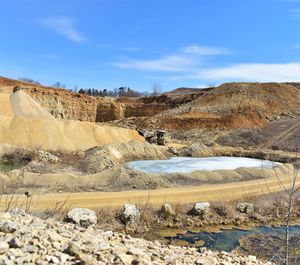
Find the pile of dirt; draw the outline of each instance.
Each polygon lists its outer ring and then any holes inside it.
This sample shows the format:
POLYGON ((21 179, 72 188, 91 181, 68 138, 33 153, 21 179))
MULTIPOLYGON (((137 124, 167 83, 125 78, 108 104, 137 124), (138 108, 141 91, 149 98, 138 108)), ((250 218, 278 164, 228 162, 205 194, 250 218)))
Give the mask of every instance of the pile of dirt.
POLYGON ((0 143, 4 143, 23 147, 34 148, 41 148, 45 150, 50 150, 54 151, 58 150, 65 151, 74 151, 85 150, 97 146, 112 143, 121 143, 128 142, 134 139, 141 141, 145 140, 134 130, 99 125, 88 122, 70 121, 60 120, 38 119, 28 119, 16 116, 11 118, 0 116, 0 143))
POLYGON ((167 157, 163 154, 158 146, 152 145, 147 142, 141 142, 134 140, 128 143, 119 145, 113 144, 108 145, 101 147, 96 147, 86 151, 85 154, 85 158, 83 162, 83 167, 90 173, 97 173, 109 168, 119 168, 121 171, 121 164, 129 161, 138 160, 164 159, 167 157))
POLYGON ((19 90, 8 97, 7 95, 0 97, 5 106, 0 113, 0 143, 8 144, 35 149, 36 148, 47 150, 76 151, 89 149, 91 147, 113 143, 119 144, 128 142, 135 139, 141 141, 145 141, 136 131, 132 130, 98 125, 94 123, 74 121, 57 120, 53 117, 33 99, 23 91, 19 90))
POLYGON ((27 94, 24 91, 20 90, 16 92, 11 94, 10 99, 12 108, 15 115, 18 116, 24 117, 28 119, 51 119, 53 120, 54 118, 48 111, 43 108, 34 100, 27 94))
POLYGON ((163 128, 169 130, 188 130, 196 128, 219 129, 252 128, 265 126, 268 121, 293 117, 300 112, 300 91, 295 87, 287 84, 271 83, 227 83, 218 87, 210 89, 192 101, 158 114, 149 119, 140 119, 136 121, 138 126, 148 128, 163 128))

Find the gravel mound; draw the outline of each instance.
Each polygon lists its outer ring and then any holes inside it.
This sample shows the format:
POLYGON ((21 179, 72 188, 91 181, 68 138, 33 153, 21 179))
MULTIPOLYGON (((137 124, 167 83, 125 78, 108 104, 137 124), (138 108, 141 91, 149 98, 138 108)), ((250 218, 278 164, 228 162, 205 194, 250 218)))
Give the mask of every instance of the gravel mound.
POLYGON ((131 237, 130 236, 110 231, 103 231, 92 228, 82 228, 74 224, 57 222, 51 219, 44 220, 25 214, 18 214, 18 210, 15 214, 5 213, 0 213, 0 264, 102 264, 200 264, 209 264, 213 265, 222 264, 262 264, 272 264, 257 260, 254 256, 241 257, 231 253, 221 252, 213 252, 202 248, 200 252, 195 248, 181 247, 162 245, 158 242, 153 242, 131 237))

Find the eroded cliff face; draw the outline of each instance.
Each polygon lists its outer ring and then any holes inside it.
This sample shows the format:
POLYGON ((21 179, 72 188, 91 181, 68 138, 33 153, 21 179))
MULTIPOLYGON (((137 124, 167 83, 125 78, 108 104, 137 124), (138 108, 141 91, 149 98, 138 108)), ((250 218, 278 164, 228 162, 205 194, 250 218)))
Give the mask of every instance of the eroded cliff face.
POLYGON ((36 100, 53 115, 56 119, 64 119, 85 121, 98 122, 103 122, 127 118, 130 117, 137 117, 152 116, 171 108, 171 104, 167 104, 155 102, 144 103, 144 99, 134 98, 98 98, 76 93, 72 93, 64 90, 33 88, 25 88, 25 91, 36 100))
POLYGON ((104 122, 122 119, 132 117, 148 117, 153 116, 159 113, 186 103, 201 95, 199 92, 188 93, 185 95, 173 93, 159 95, 142 98, 111 98, 107 97, 103 98, 97 97, 92 97, 87 95, 76 93, 63 89, 59 89, 37 85, 20 81, 0 77, 0 90, 12 91, 14 87, 19 86, 27 93, 37 101, 50 113, 57 119, 77 120, 95 122, 104 122))
POLYGON ((97 109, 97 102, 95 98, 80 94, 76 93, 71 93, 68 91, 52 89, 26 88, 25 91, 32 97, 36 100, 56 118, 59 119, 77 120, 84 121, 89 121, 93 122, 96 121, 97 109))

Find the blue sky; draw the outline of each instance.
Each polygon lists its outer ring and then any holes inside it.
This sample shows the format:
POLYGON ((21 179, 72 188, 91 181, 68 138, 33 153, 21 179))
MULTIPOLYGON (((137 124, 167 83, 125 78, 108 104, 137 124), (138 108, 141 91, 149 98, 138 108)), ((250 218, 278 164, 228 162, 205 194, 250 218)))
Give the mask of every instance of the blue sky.
POLYGON ((0 33, 0 75, 14 78, 29 77, 49 86, 59 80, 70 88, 74 87, 115 88, 121 86, 128 86, 141 91, 150 91, 153 83, 159 83, 164 91, 183 86, 192 87, 201 87, 231 81, 300 81, 300 0, 85 0, 1 0, 0 33))

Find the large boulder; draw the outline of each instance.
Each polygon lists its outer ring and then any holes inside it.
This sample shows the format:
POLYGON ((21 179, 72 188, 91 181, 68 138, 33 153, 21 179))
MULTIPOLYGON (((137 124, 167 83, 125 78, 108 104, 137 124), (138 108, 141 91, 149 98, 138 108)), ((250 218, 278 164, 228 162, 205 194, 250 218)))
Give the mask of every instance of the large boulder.
POLYGON ((195 143, 189 146, 184 148, 183 150, 183 154, 184 156, 193 157, 198 157, 204 154, 208 147, 202 143, 195 143))
POLYGON ((190 211, 191 214, 196 215, 201 215, 205 213, 210 207, 210 203, 208 202, 197 202, 199 203, 195 203, 193 207, 190 211))
POLYGON ((171 145, 168 149, 168 152, 174 155, 178 156, 179 154, 178 150, 176 150, 178 149, 172 146, 171 145))
POLYGON ((68 212, 67 217, 67 221, 74 223, 83 227, 87 227, 91 225, 93 225, 97 223, 97 217, 95 212, 89 209, 83 208, 75 208, 68 212))
POLYGON ((136 205, 132 204, 125 204, 123 208, 123 210, 121 214, 121 219, 124 224, 133 223, 134 223, 138 220, 140 216, 140 212, 136 205))
POLYGON ((170 204, 166 203, 164 203, 161 208, 161 216, 165 219, 166 219, 175 215, 175 211, 174 210, 171 206, 170 204))
POLYGON ((238 203, 237 206, 237 210, 242 213, 249 214, 250 214, 254 212, 254 205, 251 203, 238 203))

